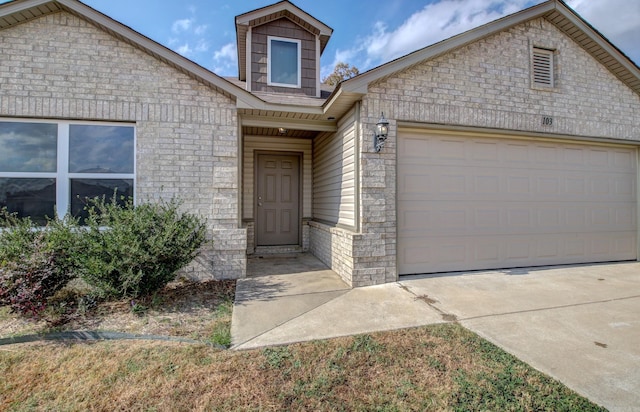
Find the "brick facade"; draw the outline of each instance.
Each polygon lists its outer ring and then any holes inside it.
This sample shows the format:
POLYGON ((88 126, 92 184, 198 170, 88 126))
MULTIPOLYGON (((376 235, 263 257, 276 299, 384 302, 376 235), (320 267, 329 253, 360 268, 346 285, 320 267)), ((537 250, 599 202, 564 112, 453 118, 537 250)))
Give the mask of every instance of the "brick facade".
POLYGON ((369 241, 357 240, 353 249, 370 250, 353 267, 353 285, 396 281, 396 142, 398 127, 403 121, 428 125, 461 126, 587 137, 622 139, 640 141, 640 97, 579 46, 544 18, 538 18, 527 22, 404 70, 370 85, 368 94, 362 100, 361 123, 361 233, 376 237, 369 241), (530 53, 533 46, 556 49, 556 88, 549 90, 531 88, 530 53), (371 134, 382 111, 390 121, 390 132, 384 149, 376 154, 372 146, 371 134), (553 116, 553 126, 542 125, 542 115, 553 116), (379 252, 382 247, 384 256, 366 258, 379 252), (385 275, 371 276, 377 271, 383 271, 385 275))
POLYGON ((139 201, 176 197, 184 200, 184 210, 206 217, 208 224, 208 236, 214 244, 185 271, 194 277, 241 277, 246 275, 246 229, 238 229, 238 151, 237 116, 233 100, 153 57, 79 18, 60 11, 11 28, 0 31, 0 85, 0 117, 17 118, 70 119, 84 121, 126 122, 135 125, 137 146, 136 196, 139 201))
MULTIPOLYGON (((454 127, 541 135, 548 138, 567 137, 640 141, 640 96, 543 17, 530 20, 373 81, 355 107, 335 124, 349 123, 349 160, 330 173, 317 171, 340 152, 340 148, 321 156, 323 141, 339 148, 338 134, 319 133, 315 140, 294 138, 283 147, 275 146, 281 139, 266 134, 250 142, 242 133, 236 98, 242 90, 222 92, 175 67, 71 13, 57 12, 0 31, 0 118, 123 122, 136 126, 136 196, 139 201, 176 197, 184 200, 184 209, 207 218, 208 238, 213 241, 184 272, 194 278, 240 278, 246 276, 246 257, 255 251, 254 238, 252 150, 282 150, 304 152, 302 235, 298 249, 311 251, 354 287, 397 281, 396 148, 398 129, 403 126, 454 127), (531 54, 534 47, 554 50, 556 88, 532 88, 531 54), (390 122, 389 135, 383 151, 375 153, 372 143, 372 132, 382 112, 390 122), (313 184, 333 175, 330 188, 340 195, 313 193, 313 184), (322 218, 320 206, 330 203, 343 208, 322 218), (543 115, 554 118, 551 125, 542 124, 543 115), (345 180, 353 181, 345 191, 345 180), (318 208, 314 214, 314 199, 318 208)), ((283 115, 274 109, 263 117, 283 115)))

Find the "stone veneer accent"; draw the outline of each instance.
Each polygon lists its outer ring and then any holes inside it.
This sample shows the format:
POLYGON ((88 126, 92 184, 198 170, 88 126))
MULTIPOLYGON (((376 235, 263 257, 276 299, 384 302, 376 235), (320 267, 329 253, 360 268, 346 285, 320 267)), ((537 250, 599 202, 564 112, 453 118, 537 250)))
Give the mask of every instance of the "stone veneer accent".
POLYGON ((352 251, 353 249, 353 237, 358 235, 353 232, 343 229, 326 225, 312 220, 309 224, 310 228, 310 252, 333 270, 348 284, 352 285, 353 261, 352 251))
POLYGON ((344 281, 353 287, 368 286, 387 282, 385 275, 386 273, 385 267, 380 263, 385 261, 385 244, 378 235, 356 233, 347 229, 328 225, 314 221, 309 222, 310 230, 310 251, 324 263, 341 276, 344 281))
POLYGON ((238 151, 237 116, 234 101, 229 97, 209 87, 80 18, 64 12, 52 14, 0 31, 0 117, 17 118, 66 119, 85 121, 127 122, 136 126, 136 199, 142 201, 150 201, 177 196, 184 201, 184 209, 207 218, 208 238, 214 242, 184 271, 188 276, 200 278, 238 278, 246 276, 246 230, 238 227, 238 151))

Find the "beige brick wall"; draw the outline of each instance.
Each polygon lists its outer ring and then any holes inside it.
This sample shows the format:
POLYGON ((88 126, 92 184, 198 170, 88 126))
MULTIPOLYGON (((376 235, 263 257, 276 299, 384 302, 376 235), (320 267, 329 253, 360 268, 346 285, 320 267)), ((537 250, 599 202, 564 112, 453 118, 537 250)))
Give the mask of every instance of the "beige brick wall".
POLYGON ((598 63, 580 47, 544 19, 540 18, 520 25, 405 70, 371 85, 362 103, 361 158, 361 226, 363 234, 369 234, 376 239, 355 241, 354 249, 361 241, 364 249, 370 246, 372 252, 383 250, 383 256, 366 257, 354 262, 353 283, 367 282, 376 283, 396 280, 396 135, 398 122, 417 122, 426 124, 460 126, 591 137, 640 140, 640 97, 598 63), (557 86, 553 91, 530 88, 530 53, 533 46, 555 49, 557 86), (390 133, 385 148, 379 153, 374 152, 371 140, 372 130, 382 111, 390 121, 390 133), (542 115, 553 116, 553 126, 542 125, 542 115))
POLYGON ((311 253, 332 269, 348 284, 354 286, 359 286, 353 284, 353 247, 354 237, 360 236, 352 232, 344 229, 323 224, 315 221, 309 222, 310 232, 310 249, 311 253))
POLYGON ((176 196, 185 200, 184 209, 207 218, 209 237, 214 240, 214 246, 186 271, 196 277, 241 277, 246 275, 246 229, 238 229, 238 158, 237 117, 233 101, 190 77, 77 17, 66 13, 55 13, 0 32, 0 117, 16 117, 97 121, 121 121, 135 124, 137 140, 137 172, 136 194, 138 200, 154 200, 176 196))

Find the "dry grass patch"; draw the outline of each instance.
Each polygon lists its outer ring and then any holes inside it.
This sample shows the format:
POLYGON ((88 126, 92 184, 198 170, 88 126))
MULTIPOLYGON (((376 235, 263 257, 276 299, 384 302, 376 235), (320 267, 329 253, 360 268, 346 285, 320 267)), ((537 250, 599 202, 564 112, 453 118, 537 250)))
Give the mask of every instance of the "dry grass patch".
POLYGON ((46 320, 34 321, 10 313, 7 307, 0 307, 0 338, 27 334, 69 330, 98 330, 144 334, 177 336, 223 344, 230 344, 230 328, 232 305, 235 293, 235 281, 220 281, 192 282, 183 280, 171 283, 154 295, 139 299, 97 303, 78 307, 77 291, 63 291, 56 299, 46 320))
POLYGON ((185 410, 415 410, 447 411, 465 410, 580 411, 603 410, 455 323, 350 337, 242 352, 224 351, 201 345, 136 342, 103 342, 90 345, 33 344, 12 346, 0 352, 0 410, 155 410, 162 411, 185 410))

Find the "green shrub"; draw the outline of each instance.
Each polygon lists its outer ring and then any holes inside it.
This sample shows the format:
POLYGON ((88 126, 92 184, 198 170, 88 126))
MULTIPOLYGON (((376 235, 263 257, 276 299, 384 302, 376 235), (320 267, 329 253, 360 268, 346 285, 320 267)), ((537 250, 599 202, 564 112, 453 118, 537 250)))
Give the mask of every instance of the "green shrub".
POLYGON ((45 228, 39 228, 28 218, 19 218, 3 209, 0 213, 0 226, 3 230, 0 234, 0 305, 9 305, 13 311, 30 316, 40 316, 47 306, 47 300, 67 284, 74 275, 75 262, 79 249, 77 222, 70 218, 59 220, 50 220, 45 228))
POLYGON ((44 238, 46 242, 46 248, 54 253, 55 257, 55 263, 58 271, 72 275, 70 278, 74 277, 78 269, 78 264, 79 260, 86 252, 83 242, 83 231, 76 219, 68 215, 63 219, 53 219, 48 221, 44 231, 44 238))
POLYGON ((72 277, 72 273, 66 270, 66 264, 58 264, 66 259, 47 243, 47 231, 40 231, 36 236, 28 251, 18 258, 7 261, 0 267, 0 305, 10 306, 12 310, 23 315, 39 317, 47 307, 47 300, 65 286, 72 277))
POLYGON ((158 203, 146 203, 134 207, 131 201, 127 201, 123 208, 104 199, 91 200, 87 209, 89 215, 86 221, 87 227, 82 236, 84 253, 78 255, 79 274, 86 282, 100 290, 105 297, 137 297, 150 294, 162 288, 169 282, 175 279, 177 271, 195 258, 205 239, 205 224, 201 219, 191 214, 179 212, 180 203, 175 200, 158 203))
POLYGON ((15 214, 11 214, 4 208, 0 210, 0 268, 11 262, 18 261, 24 256, 28 256, 33 250, 34 246, 34 242, 38 233, 34 224, 29 218, 18 218, 15 214))
POLYGON ((46 308, 48 301, 72 279, 79 276, 104 297, 137 297, 155 292, 174 279, 178 270, 194 259, 205 238, 205 223, 193 215, 179 212, 180 203, 174 200, 155 204, 149 203, 134 207, 131 201, 125 201, 124 207, 104 199, 89 201, 86 227, 81 227, 77 219, 70 217, 49 220, 44 228, 38 227, 28 218, 20 218, 4 210, 0 211, 0 247, 0 305, 8 305, 15 311, 27 315, 39 316, 46 308))

